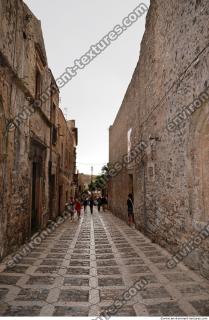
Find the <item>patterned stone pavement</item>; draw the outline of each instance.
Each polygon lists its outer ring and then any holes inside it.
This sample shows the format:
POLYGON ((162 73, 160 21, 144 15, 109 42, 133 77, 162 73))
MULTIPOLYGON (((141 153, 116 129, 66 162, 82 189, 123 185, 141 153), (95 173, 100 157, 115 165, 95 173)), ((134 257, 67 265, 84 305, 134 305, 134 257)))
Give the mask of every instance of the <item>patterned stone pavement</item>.
POLYGON ((148 285, 118 310, 116 316, 209 316, 209 285, 207 281, 181 265, 172 270, 167 269, 166 264, 169 254, 157 245, 152 243, 138 231, 129 227, 123 222, 109 213, 94 213, 92 217, 88 212, 80 221, 68 221, 57 229, 16 266, 0 273, 0 316, 90 316, 94 317, 98 315, 109 306, 137 281, 144 279, 148 280, 148 285))

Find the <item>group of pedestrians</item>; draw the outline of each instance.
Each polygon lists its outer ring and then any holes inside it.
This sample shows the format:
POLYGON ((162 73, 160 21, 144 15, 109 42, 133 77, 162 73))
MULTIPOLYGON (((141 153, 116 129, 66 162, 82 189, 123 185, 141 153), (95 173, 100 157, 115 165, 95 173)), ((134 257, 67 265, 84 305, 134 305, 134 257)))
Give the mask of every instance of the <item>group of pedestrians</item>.
MULTIPOLYGON (((72 196, 70 199, 69 204, 67 204, 67 208, 70 212, 72 221, 74 218, 74 214, 77 213, 78 220, 79 218, 80 220, 82 206, 83 208, 84 206, 84 213, 88 212, 87 211, 87 208, 89 205, 91 214, 93 214, 94 206, 97 206, 98 210, 98 212, 100 212, 102 207, 104 213, 107 209, 108 205, 108 201, 107 197, 103 196, 101 198, 101 196, 96 199, 92 196, 89 198, 85 198, 82 203, 78 198, 74 199, 72 196)), ((135 224, 134 215, 134 206, 133 195, 129 193, 127 201, 128 215, 128 222, 129 226, 131 226, 135 224)))
POLYGON ((97 206, 98 210, 98 212, 100 212, 102 207, 104 212, 106 211, 108 206, 108 202, 107 197, 103 196, 101 197, 100 195, 98 198, 94 198, 92 195, 91 197, 84 200, 84 211, 85 213, 89 204, 91 214, 93 214, 94 206, 97 206))
POLYGON ((108 202, 107 197, 101 196, 103 197, 94 198, 93 195, 88 198, 86 198, 82 201, 81 201, 77 198, 70 197, 69 203, 66 204, 66 209, 70 212, 71 218, 71 220, 74 220, 74 216, 76 212, 77 214, 78 219, 80 219, 82 207, 84 208, 84 213, 88 212, 87 211, 87 208, 89 205, 91 214, 93 214, 94 208, 94 206, 97 206, 99 212, 101 211, 101 207, 105 213, 105 210, 106 212, 108 206, 108 202))

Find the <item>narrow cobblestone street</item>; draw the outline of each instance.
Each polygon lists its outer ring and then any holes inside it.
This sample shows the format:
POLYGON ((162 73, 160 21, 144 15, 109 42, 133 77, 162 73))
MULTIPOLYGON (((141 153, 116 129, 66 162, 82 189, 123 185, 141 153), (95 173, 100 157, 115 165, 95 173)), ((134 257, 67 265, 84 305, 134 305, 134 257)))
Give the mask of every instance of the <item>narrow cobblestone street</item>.
POLYGON ((144 290, 140 292, 117 312, 116 316, 158 316, 209 315, 209 286, 205 280, 183 266, 179 266, 172 270, 168 270, 165 264, 168 258, 168 254, 158 246, 152 243, 137 230, 129 228, 125 223, 109 213, 94 213, 92 217, 89 212, 79 221, 72 222, 68 221, 62 225, 37 248, 12 269, 6 270, 0 274, 0 316, 94 316, 98 315, 109 306, 137 281, 141 279, 147 279, 149 283, 144 290))

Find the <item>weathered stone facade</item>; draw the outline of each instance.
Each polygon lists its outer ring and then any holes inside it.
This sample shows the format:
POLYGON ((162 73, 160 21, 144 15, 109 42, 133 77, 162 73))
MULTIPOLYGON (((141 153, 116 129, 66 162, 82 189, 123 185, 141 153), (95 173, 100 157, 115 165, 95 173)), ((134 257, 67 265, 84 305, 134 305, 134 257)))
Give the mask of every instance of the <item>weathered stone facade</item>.
POLYGON ((60 157, 59 170, 60 171, 59 178, 59 213, 62 213, 64 211, 66 203, 69 202, 70 196, 75 196, 75 190, 74 177, 76 170, 76 156, 77 134, 77 130, 75 127, 75 121, 66 121, 63 114, 61 110, 59 110, 59 124, 58 128, 59 136, 59 146, 58 144, 60 157))
MULTIPOLYGON (((60 182, 60 162, 63 156, 60 152, 59 144, 61 139, 59 133, 63 126, 68 127, 66 120, 59 124, 59 92, 52 74, 48 67, 40 21, 32 13, 22 0, 0 0, 0 198, 0 259, 23 243, 35 232, 45 227, 49 219, 55 218, 59 213, 59 207, 58 190, 60 182), (47 97, 42 104, 36 102, 49 87, 47 97)), ((75 128, 71 127, 68 131, 68 137, 65 143, 65 149, 75 149, 75 128)), ((71 187, 72 177, 75 172, 75 152, 73 151, 68 168, 69 192, 71 187)))
MULTIPOLYGON (((126 202, 128 193, 133 191, 134 199, 136 226, 154 241, 167 248, 173 253, 177 252, 181 245, 205 226, 209 219, 209 144, 208 140, 209 130, 208 121, 209 113, 209 45, 209 30, 208 25, 209 9, 207 0, 189 0, 181 1, 151 0, 146 23, 146 29, 141 46, 141 51, 139 61, 119 112, 113 125, 110 129, 110 165, 118 161, 122 163, 122 158, 128 151, 128 145, 132 147, 143 140, 147 147, 129 166, 125 164, 121 172, 115 177, 111 179, 109 193, 111 209, 118 216, 127 219, 127 213, 126 202), (186 113, 179 117, 181 111, 195 101, 193 108, 194 112, 186 113), (205 89, 208 93, 202 97, 201 103, 196 100, 205 89)), ((184 260, 190 267, 200 271, 204 276, 209 277, 209 243, 206 239, 184 260)))

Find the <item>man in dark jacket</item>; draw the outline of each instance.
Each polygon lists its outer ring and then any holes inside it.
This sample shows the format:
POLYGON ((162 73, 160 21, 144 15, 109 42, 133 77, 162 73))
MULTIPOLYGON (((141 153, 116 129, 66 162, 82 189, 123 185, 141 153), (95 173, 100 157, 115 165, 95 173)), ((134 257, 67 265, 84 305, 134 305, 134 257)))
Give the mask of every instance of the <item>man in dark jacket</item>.
POLYGON ((88 204, 88 200, 86 198, 83 203, 84 207, 84 213, 86 213, 87 208, 88 204))
POLYGON ((133 226, 131 225, 134 224, 134 209, 133 196, 134 195, 130 194, 129 193, 127 202, 128 212, 128 222, 129 226, 133 226))
POLYGON ((102 199, 102 206, 104 213, 106 211, 108 206, 108 202, 107 197, 103 196, 102 199))
POLYGON ((102 199, 100 196, 97 200, 98 207, 98 211, 99 213, 102 205, 102 199))
POLYGON ((90 197, 89 202, 91 214, 93 214, 94 200, 93 196, 91 196, 91 199, 90 197))

